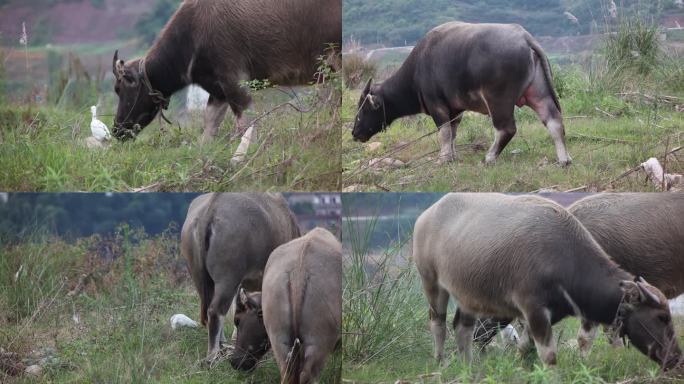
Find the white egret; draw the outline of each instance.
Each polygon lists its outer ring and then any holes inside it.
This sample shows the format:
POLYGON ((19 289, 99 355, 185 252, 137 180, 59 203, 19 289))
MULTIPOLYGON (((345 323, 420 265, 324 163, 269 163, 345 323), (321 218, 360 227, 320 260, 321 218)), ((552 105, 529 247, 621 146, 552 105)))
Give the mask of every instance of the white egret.
POLYGON ((92 136, 100 142, 111 139, 111 135, 109 130, 105 124, 101 121, 96 118, 97 106, 91 106, 92 118, 90 128, 91 128, 92 136))

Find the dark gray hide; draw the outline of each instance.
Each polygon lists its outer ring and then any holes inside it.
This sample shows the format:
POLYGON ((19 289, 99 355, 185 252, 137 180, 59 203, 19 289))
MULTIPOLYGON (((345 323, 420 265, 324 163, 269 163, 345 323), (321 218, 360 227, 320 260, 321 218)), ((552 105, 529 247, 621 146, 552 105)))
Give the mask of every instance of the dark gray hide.
POLYGON ((327 56, 336 64, 339 60, 339 49, 341 45, 341 0, 334 0, 186 0, 180 6, 143 59, 136 59, 124 63, 115 52, 112 71, 116 77, 115 90, 120 98, 112 132, 117 139, 128 139, 134 137, 151 122, 167 102, 171 95, 190 84, 198 84, 210 94, 205 117, 204 140, 210 139, 215 136, 228 108, 232 110, 238 121, 252 100, 240 83, 245 80, 268 79, 275 85, 304 85, 314 81, 320 57, 327 56), (149 88, 146 84, 145 76, 149 79, 149 88))
POLYGON ((619 268, 600 247, 582 225, 561 206, 540 197, 477 193, 447 194, 422 214, 414 225, 413 254, 430 307, 431 328, 435 341, 435 355, 441 360, 446 332, 446 310, 450 294, 460 305, 454 322, 458 348, 469 358, 476 317, 485 317, 511 319, 523 318, 527 325, 521 349, 528 349, 532 338, 543 363, 556 364, 556 347, 551 326, 567 316, 576 316, 603 324, 612 324, 618 319, 620 331, 628 336, 638 349, 666 368, 674 366, 682 355, 675 338, 667 300, 658 289, 643 281, 634 282, 634 276, 619 268))
MULTIPOLYGON (((568 209, 584 226, 609 256, 623 269, 635 275, 640 276, 657 288, 669 299, 674 298, 684 293, 684 194, 670 193, 606 193, 587 197, 573 204, 568 209)), ((596 325, 589 321, 584 321, 578 333, 578 342, 584 355, 588 354, 596 332, 596 325)), ((614 344, 619 345, 619 339, 614 339, 612 332, 607 332, 614 344)))
POLYGON ((354 139, 365 142, 398 118, 423 112, 431 116, 438 127, 441 148, 440 161, 453 161, 453 142, 464 111, 468 110, 490 115, 496 130, 496 138, 485 159, 489 163, 493 162, 516 132, 513 107, 526 105, 532 108, 546 126, 554 141, 558 159, 561 165, 568 165, 572 161, 566 150, 560 104, 552 86, 550 65, 542 49, 532 36, 519 25, 509 24, 472 24, 457 22, 449 22, 435 28, 419 41, 400 69, 383 83, 371 85, 371 78, 362 93, 358 105, 359 109, 353 130, 354 139))
POLYGON ((228 310, 241 282, 249 279, 253 287, 260 287, 264 268, 271 252, 278 246, 301 235, 295 217, 289 209, 286 200, 279 194, 268 194, 217 193, 198 196, 191 204, 181 234, 181 251, 187 261, 192 278, 200 297, 201 311, 200 316, 202 325, 208 325, 208 359, 214 359, 219 350, 221 342, 225 340, 223 333, 223 319, 228 310))

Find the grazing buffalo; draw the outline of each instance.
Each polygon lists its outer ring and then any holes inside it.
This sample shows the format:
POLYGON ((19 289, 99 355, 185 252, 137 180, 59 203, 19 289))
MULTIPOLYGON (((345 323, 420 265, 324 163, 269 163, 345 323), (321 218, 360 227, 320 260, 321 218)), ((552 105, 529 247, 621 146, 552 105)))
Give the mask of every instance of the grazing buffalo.
POLYGON ((180 6, 145 56, 125 63, 114 54, 113 71, 116 78, 115 90, 120 98, 112 133, 120 140, 134 137, 155 118, 159 112, 167 107, 171 95, 190 84, 197 84, 210 94, 206 112, 203 141, 215 136, 229 106, 240 124, 243 111, 250 105, 251 98, 239 82, 254 79, 268 79, 271 83, 283 85, 303 85, 313 81, 322 56, 338 57, 341 40, 341 0, 285 0, 281 1, 263 0, 186 0, 180 6))
POLYGON ((449 296, 453 296, 459 304, 454 325, 459 350, 470 358, 475 321, 478 316, 509 319, 522 317, 526 323, 525 335, 521 341, 521 350, 529 349, 532 337, 542 362, 551 365, 556 363, 556 347, 551 326, 567 316, 573 315, 598 323, 615 325, 621 334, 627 335, 638 349, 665 368, 671 368, 679 361, 681 354, 675 335, 667 300, 658 289, 618 267, 577 220, 562 207, 548 200, 534 196, 515 197, 496 194, 463 194, 447 194, 421 215, 414 226, 413 254, 430 307, 431 329, 434 337, 436 358, 441 359, 446 331, 445 323, 449 296))
POLYGON ((240 319, 235 352, 232 357, 233 366, 253 366, 266 352, 270 343, 280 371, 282 382, 304 384, 316 382, 329 355, 339 346, 341 331, 341 293, 342 257, 340 243, 328 230, 315 228, 304 236, 281 246, 273 251, 265 269, 262 292, 249 294, 241 292, 236 319, 240 319), (249 327, 242 327, 242 322, 249 322, 249 327))
POLYGON ((475 111, 491 116, 496 132, 495 140, 485 158, 487 163, 493 163, 499 154, 516 133, 514 107, 529 106, 536 112, 547 128, 555 143, 558 160, 562 166, 570 164, 571 159, 566 150, 560 104, 552 85, 550 65, 542 49, 532 36, 519 25, 493 24, 472 24, 457 22, 449 22, 435 28, 419 41, 399 70, 382 84, 375 84, 369 79, 359 101, 353 136, 356 140, 365 141, 388 126, 397 118, 422 112, 431 116, 439 129, 440 162, 453 160, 453 142, 464 111, 475 111))
POLYGON ((194 283, 200 297, 201 310, 200 315, 202 325, 208 325, 208 360, 213 360, 219 351, 221 343, 225 341, 223 329, 223 320, 231 304, 241 282, 249 281, 252 287, 260 287, 263 271, 270 254, 278 246, 298 237, 300 233, 295 217, 288 207, 286 200, 280 194, 257 194, 219 193, 201 195, 191 202, 181 233, 181 252, 186 259, 194 283))
MULTIPOLYGON (((669 299, 674 298, 684 293, 684 194, 634 193, 610 194, 593 195, 578 201, 572 205, 568 209, 584 226, 603 249, 621 268, 635 275, 641 276, 661 291, 669 299)), ((589 351, 597 330, 596 324, 588 320, 583 322, 578 335, 578 345, 585 356, 589 351)), ((613 337, 611 341, 615 343, 618 339, 613 337)))

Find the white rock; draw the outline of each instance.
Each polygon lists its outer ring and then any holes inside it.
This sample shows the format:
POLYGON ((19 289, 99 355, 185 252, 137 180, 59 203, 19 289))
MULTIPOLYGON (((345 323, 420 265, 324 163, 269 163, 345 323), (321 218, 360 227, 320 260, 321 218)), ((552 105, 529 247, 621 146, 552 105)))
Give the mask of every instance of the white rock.
POLYGON ((195 328, 199 326, 198 323, 187 316, 183 314, 174 314, 170 320, 172 329, 176 329, 179 327, 188 327, 195 328))
POLYGON ((381 142, 372 142, 367 145, 367 150, 372 152, 377 150, 381 148, 382 144, 381 142))
POLYGON ((98 141, 95 137, 91 136, 89 136, 89 137, 85 139, 85 144, 87 148, 92 149, 103 149, 107 148, 107 144, 104 142, 98 141))
POLYGON ((519 336, 516 330, 513 326, 509 324, 502 330, 501 335, 503 339, 503 344, 506 346, 516 346, 518 342, 519 338, 519 336))
POLYGON ((680 296, 669 301, 670 305, 671 312, 673 315, 680 316, 684 316, 684 295, 680 295, 680 296))
POLYGON ((405 163, 401 160, 389 158, 374 158, 369 161, 369 167, 382 168, 399 168, 405 166, 405 163))
POLYGON ((34 364, 35 365, 31 365, 25 368, 25 373, 34 376, 40 376, 42 373, 42 368, 40 365, 34 364))

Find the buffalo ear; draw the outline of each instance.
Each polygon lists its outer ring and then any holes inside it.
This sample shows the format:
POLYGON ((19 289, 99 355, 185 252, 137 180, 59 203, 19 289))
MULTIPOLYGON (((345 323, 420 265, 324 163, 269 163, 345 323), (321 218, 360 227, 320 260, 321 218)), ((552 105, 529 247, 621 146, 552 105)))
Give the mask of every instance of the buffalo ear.
POLYGON ((115 50, 115 51, 112 62, 112 71, 116 78, 118 78, 117 64, 118 60, 118 50, 115 50))
POLYGON ((636 284, 638 288, 640 301, 643 303, 648 303, 656 305, 665 305, 665 303, 662 303, 659 297, 647 287, 651 285, 647 283, 642 277, 641 280, 636 284))
POLYGON ((124 61, 119 59, 118 56, 118 50, 116 50, 113 59, 113 72, 116 78, 120 79, 128 74, 126 70, 124 61))
POLYGON ((248 299, 247 295, 244 289, 245 288, 240 287, 237 300, 236 301, 236 312, 241 312, 245 310, 247 306, 246 304, 248 299))
POLYGON ((261 292, 247 293, 242 287, 240 290, 240 303, 246 308, 252 310, 259 311, 261 308, 261 292))
POLYGON ((372 109, 376 110, 379 109, 382 103, 380 96, 371 94, 368 94, 367 97, 368 100, 370 105, 371 105, 372 109))
POLYGON ((635 304, 640 301, 640 297, 639 288, 636 282, 629 280, 622 280, 619 285, 625 296, 624 301, 631 304, 635 304))
POLYGON ((367 95, 370 91, 370 90, 372 83, 373 78, 369 78, 364 88, 362 93, 363 95, 367 95))

